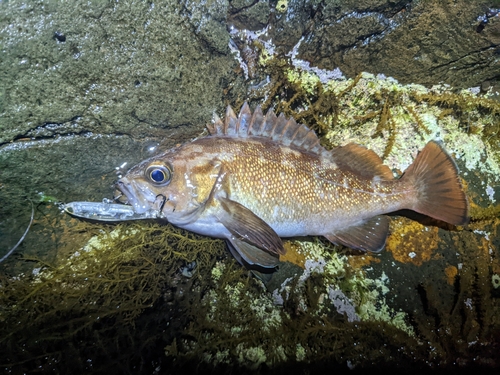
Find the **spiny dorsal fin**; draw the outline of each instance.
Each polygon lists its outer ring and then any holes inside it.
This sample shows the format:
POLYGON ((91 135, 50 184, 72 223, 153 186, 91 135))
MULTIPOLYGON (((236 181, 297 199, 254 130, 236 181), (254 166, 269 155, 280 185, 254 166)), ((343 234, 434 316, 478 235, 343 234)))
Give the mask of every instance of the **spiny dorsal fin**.
POLYGON ((393 180, 394 178, 393 174, 389 167, 383 164, 382 160, 375 152, 364 147, 353 143, 350 143, 344 146, 335 148, 331 153, 333 160, 338 166, 344 170, 349 170, 363 177, 368 178, 379 177, 385 180, 393 180))
POLYGON ((227 136, 231 136, 245 138, 251 136, 268 138, 287 146, 292 145, 314 153, 320 154, 328 152, 320 145, 320 141, 315 132, 304 125, 298 123, 292 118, 288 118, 283 114, 276 116, 272 108, 264 116, 260 105, 252 113, 246 101, 240 111, 237 117, 230 106, 227 107, 226 114, 224 121, 220 119, 217 115, 214 115, 213 124, 207 126, 209 131, 210 135, 227 136))

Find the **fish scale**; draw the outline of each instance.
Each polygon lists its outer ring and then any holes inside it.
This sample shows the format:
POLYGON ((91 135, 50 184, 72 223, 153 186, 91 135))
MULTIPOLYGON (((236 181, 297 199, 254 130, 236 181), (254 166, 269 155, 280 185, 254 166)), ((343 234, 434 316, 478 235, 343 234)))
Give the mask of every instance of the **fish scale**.
MULTIPOLYGON (((231 155, 230 161, 225 164, 229 174, 231 197, 244 205, 274 227, 278 223, 297 221, 314 215, 322 222, 326 219, 338 216, 346 218, 359 207, 364 208, 363 212, 366 217, 374 216, 373 211, 387 212, 391 210, 391 206, 401 201, 401 195, 409 192, 394 193, 395 183, 390 181, 372 186, 371 181, 363 181, 340 171, 334 163, 322 162, 317 155, 302 153, 298 151, 285 151, 286 147, 282 146, 269 151, 262 142, 257 143, 245 141, 236 142, 230 139, 218 138, 213 147, 220 147, 218 143, 232 146, 224 150, 224 155, 231 155), (286 211, 289 215, 273 215, 278 207, 282 213, 286 211), (367 202, 371 203, 369 211, 366 206, 367 202)), ((310 219, 311 225, 307 229, 309 233, 297 233, 294 235, 319 234, 312 229, 320 224, 310 219)), ((359 221, 365 218, 355 214, 354 220, 359 221)), ((340 227, 348 226, 349 222, 342 222, 340 227)))

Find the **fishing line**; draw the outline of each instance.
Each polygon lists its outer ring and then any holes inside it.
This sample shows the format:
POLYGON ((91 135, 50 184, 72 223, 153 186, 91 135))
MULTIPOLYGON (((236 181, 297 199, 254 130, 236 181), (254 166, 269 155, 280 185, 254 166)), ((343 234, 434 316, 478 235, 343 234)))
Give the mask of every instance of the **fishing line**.
POLYGON ((0 263, 2 262, 10 256, 17 248, 22 242, 26 236, 32 224, 34 217, 34 206, 32 201, 30 200, 32 210, 30 222, 24 233, 20 239, 17 243, 12 249, 7 252, 8 253, 1 258, 0 259, 0 263))

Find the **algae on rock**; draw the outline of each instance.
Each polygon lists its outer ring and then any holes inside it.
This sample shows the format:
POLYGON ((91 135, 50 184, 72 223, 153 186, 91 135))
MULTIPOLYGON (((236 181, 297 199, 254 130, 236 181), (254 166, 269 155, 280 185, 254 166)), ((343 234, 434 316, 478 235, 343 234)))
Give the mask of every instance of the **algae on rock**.
MULTIPOLYGON (((84 247, 64 256, 60 255, 54 265, 32 257, 26 260, 37 262, 37 266, 31 274, 22 274, 15 277, 0 276, 0 345, 2 349, 1 366, 6 367, 21 366, 28 369, 35 365, 36 358, 46 356, 63 363, 73 363, 75 370, 84 371, 89 369, 83 358, 102 358, 107 353, 115 353, 113 361, 126 362, 142 354, 133 352, 130 341, 138 345, 152 344, 163 333, 154 331, 153 321, 144 323, 143 316, 157 316, 152 310, 152 306, 163 307, 163 320, 174 314, 165 303, 168 295, 175 292, 182 283, 179 267, 196 260, 198 271, 204 273, 221 253, 225 247, 221 241, 205 238, 165 225, 143 223, 123 224, 113 227, 80 223, 73 231, 90 231, 95 234, 84 247), (69 348, 78 355, 73 359, 67 358, 69 348), (134 331, 139 326, 149 329, 134 331)), ((106 366, 107 361, 93 365, 106 366)), ((193 280, 201 277, 197 272, 193 280)))

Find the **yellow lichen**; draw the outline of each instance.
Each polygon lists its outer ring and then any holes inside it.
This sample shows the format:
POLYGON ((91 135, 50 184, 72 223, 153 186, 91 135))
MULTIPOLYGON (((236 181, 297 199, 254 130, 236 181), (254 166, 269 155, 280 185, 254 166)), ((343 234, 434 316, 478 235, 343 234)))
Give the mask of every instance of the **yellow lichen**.
POLYGON ((305 254, 301 251, 301 247, 295 242, 290 241, 286 241, 284 244, 285 251, 286 251, 284 255, 280 255, 280 261, 285 262, 289 262, 294 264, 302 268, 305 268, 305 263, 306 259, 305 254))
POLYGON ((439 239, 437 227, 427 227, 417 222, 404 218, 399 218, 391 221, 391 234, 388 239, 386 249, 392 253, 394 259, 402 263, 410 263, 419 266, 431 259, 433 253, 437 248, 439 239))
POLYGON ((458 269, 454 266, 450 265, 451 266, 447 266, 444 271, 446 276, 447 283, 450 285, 452 285, 455 283, 455 279, 458 273, 458 269))

